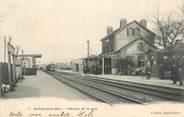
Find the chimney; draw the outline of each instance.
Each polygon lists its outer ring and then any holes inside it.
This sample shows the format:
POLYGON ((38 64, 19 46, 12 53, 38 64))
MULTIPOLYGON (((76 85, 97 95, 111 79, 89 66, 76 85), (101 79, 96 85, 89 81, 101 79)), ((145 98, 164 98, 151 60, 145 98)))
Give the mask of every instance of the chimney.
POLYGON ((113 31, 113 27, 112 26, 108 26, 107 29, 107 35, 110 35, 113 31))
POLYGON ((147 26, 147 21, 145 19, 141 19, 140 22, 140 24, 146 28, 147 26))
POLYGON ((120 22, 120 28, 122 28, 126 27, 127 23, 126 19, 121 19, 120 22))

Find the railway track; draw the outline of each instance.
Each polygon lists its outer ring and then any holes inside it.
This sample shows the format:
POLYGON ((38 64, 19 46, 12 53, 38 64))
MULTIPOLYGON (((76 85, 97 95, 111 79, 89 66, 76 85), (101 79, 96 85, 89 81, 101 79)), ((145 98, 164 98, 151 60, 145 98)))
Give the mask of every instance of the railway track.
POLYGON ((74 74, 69 73, 53 72, 48 72, 50 75, 59 80, 63 82, 72 87, 77 89, 91 97, 95 98, 95 99, 109 104, 112 105, 116 103, 131 103, 146 104, 151 103, 157 101, 177 100, 181 101, 182 95, 179 98, 178 94, 177 97, 176 94, 180 92, 175 92, 171 95, 171 93, 173 91, 168 92, 165 90, 157 87, 157 89, 154 87, 147 86, 143 86, 140 84, 132 84, 128 82, 124 83, 114 80, 101 79, 93 77, 85 76, 74 74), (175 97, 174 99, 172 98, 175 97))
POLYGON ((107 103, 107 104, 111 105, 119 103, 133 103, 142 104, 146 104, 146 102, 139 100, 138 99, 126 96, 112 90, 110 90, 110 88, 105 87, 100 84, 95 83, 90 81, 86 81, 82 79, 77 79, 75 78, 79 78, 74 76, 74 77, 70 78, 72 77, 68 75, 64 75, 60 73, 54 72, 48 72, 48 74, 49 74, 55 78, 76 89, 79 90, 84 93, 91 97, 96 99, 97 100, 101 102, 107 103))
MULTIPOLYGON (((166 87, 162 86, 154 85, 139 83, 132 82, 126 81, 122 81, 109 79, 96 77, 86 76, 86 75, 84 76, 76 74, 73 76, 78 76, 79 78, 79 76, 92 81, 95 82, 97 82, 111 86, 118 87, 124 89, 130 90, 138 92, 142 92, 142 93, 150 95, 159 97, 165 99, 163 100, 174 101, 184 102, 184 90, 182 89, 178 89, 170 87, 166 87)), ((65 72, 61 73, 63 74, 72 75, 69 73, 63 73, 65 72)))

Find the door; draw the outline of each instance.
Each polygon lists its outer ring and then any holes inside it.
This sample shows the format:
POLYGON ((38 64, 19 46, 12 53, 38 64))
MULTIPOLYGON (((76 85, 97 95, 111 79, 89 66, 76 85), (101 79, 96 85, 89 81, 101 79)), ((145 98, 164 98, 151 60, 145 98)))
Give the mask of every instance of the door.
POLYGON ((111 74, 111 58, 104 58, 104 74, 111 74))
POLYGON ((79 64, 76 64, 76 70, 78 73, 79 69, 79 64))

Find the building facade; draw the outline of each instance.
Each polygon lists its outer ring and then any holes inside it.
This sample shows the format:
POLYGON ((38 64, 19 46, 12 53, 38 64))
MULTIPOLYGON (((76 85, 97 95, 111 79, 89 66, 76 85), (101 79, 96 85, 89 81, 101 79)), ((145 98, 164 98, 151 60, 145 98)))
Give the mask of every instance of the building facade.
POLYGON ((102 74, 102 59, 98 56, 96 55, 92 55, 87 57, 84 59, 84 73, 87 74, 91 74, 89 73, 94 74, 102 74))
POLYGON ((102 74, 130 74, 134 72, 135 70, 144 66, 145 57, 146 57, 145 51, 146 45, 145 41, 153 41, 155 37, 155 33, 154 33, 147 28, 147 24, 146 20, 143 19, 139 22, 135 20, 129 23, 127 23, 126 19, 121 19, 120 23, 120 27, 114 31, 112 27, 107 27, 107 35, 103 38, 101 39, 102 45, 102 52, 99 56, 101 57, 102 61, 102 74), (121 60, 127 58, 127 56, 131 58, 132 62, 134 62, 134 67, 128 66, 127 67, 122 69, 123 63, 123 61, 125 60, 121 60), (122 65, 120 64, 121 62, 122 61, 122 65))

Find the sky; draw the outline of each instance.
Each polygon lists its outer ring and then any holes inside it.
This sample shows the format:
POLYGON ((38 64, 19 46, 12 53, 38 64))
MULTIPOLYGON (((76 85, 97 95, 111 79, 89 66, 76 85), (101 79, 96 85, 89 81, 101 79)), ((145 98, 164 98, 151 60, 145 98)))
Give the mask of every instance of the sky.
POLYGON ((1 41, 4 35, 12 37, 12 43, 17 46, 24 50, 24 53, 42 53, 41 63, 56 62, 69 62, 72 60, 87 56, 87 45, 86 41, 90 39, 90 54, 101 54, 101 43, 100 39, 106 35, 106 26, 113 26, 114 30, 119 27, 119 21, 123 18, 127 19, 127 22, 134 20, 146 19, 148 22, 148 28, 152 30, 152 26, 149 22, 158 10, 164 13, 174 10, 179 9, 177 8, 182 2, 182 0, 0 0, 0 25, 1 23, 0 37, 1 41))

